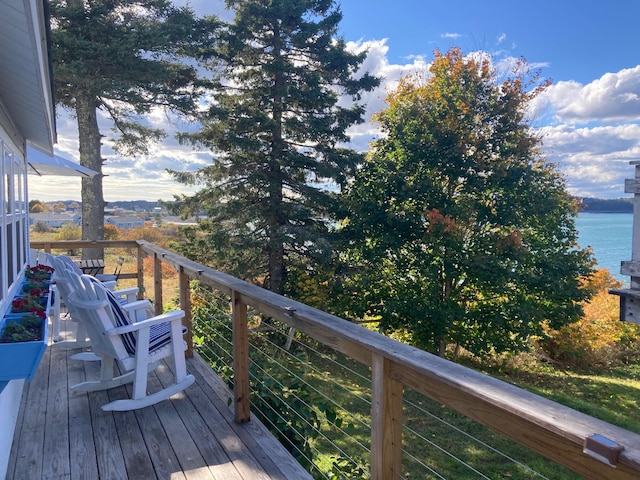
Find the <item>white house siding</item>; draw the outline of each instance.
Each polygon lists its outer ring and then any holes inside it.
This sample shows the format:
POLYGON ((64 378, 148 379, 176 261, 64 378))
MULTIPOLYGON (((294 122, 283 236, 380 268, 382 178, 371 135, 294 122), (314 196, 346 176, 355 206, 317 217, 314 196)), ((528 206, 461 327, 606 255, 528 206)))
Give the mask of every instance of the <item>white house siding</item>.
POLYGON ((144 220, 138 217, 106 217, 105 222, 114 226, 119 229, 123 229, 140 227, 144 226, 144 220))
MULTIPOLYGON (((18 289, 24 265, 27 261, 28 243, 28 228, 25 162, 15 143, 8 127, 0 117, 0 189, 0 317, 9 309, 10 301, 18 289)), ((0 479, 5 475, 23 388, 24 380, 15 380, 7 383, 0 393, 0 465, 0 479)))
MULTIPOLYGON (((0 154, 0 315, 4 314, 19 286, 27 260, 28 246, 28 199, 25 154, 27 141, 52 155, 55 138, 55 120, 46 37, 46 32, 43 0, 0 0, 0 60, 0 154)), ((5 477, 24 381, 14 380, 0 385, 0 473, 0 479, 5 477)))
POLYGON ((72 223, 79 226, 81 225, 81 219, 80 215, 62 214, 33 213, 32 212, 29 216, 31 226, 39 222, 51 227, 55 228, 60 227, 67 223, 72 223))

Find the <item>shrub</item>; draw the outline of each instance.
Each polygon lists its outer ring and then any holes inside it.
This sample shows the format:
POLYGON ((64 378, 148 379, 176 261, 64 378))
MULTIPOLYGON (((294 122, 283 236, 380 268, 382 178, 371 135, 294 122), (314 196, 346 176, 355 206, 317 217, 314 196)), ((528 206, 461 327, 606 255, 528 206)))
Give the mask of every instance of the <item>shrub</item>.
POLYGON ((611 366, 629 362, 640 356, 640 328, 636 325, 619 321, 619 298, 608 293, 609 288, 620 288, 622 284, 618 281, 605 269, 600 269, 586 281, 586 287, 595 293, 588 302, 584 302, 584 315, 580 320, 556 330, 547 330, 548 337, 540 343, 543 351, 554 360, 566 366, 582 367, 611 366))
MULTIPOLYGON (((71 222, 67 222, 58 229, 56 234, 57 240, 80 240, 82 237, 82 231, 81 227, 71 222)), ((66 253, 70 256, 77 255, 78 253, 77 249, 69 249, 66 253)))
POLYGON ((118 240, 120 237, 120 232, 117 227, 111 224, 105 224, 104 227, 104 240, 118 240))
POLYGON ((47 233, 51 231, 51 228, 45 223, 41 221, 39 221, 34 224, 33 229, 34 232, 43 233, 47 233))
POLYGON ((78 240, 82 238, 82 231, 81 227, 71 222, 67 222, 60 227, 57 232, 57 240, 78 240))

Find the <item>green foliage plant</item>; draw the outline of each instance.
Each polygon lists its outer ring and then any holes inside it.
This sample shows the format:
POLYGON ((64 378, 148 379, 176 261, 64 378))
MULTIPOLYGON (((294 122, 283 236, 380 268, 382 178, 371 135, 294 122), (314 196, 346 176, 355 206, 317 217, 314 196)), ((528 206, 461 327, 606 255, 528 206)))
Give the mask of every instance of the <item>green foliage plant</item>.
POLYGON ((520 60, 509 73, 500 74, 493 69, 489 57, 465 56, 454 47, 445 54, 436 51, 428 75, 414 74, 401 79, 396 90, 388 94, 388 107, 376 116, 384 133, 372 146, 366 162, 345 197, 347 213, 342 223, 347 245, 342 259, 353 270, 349 278, 353 308, 362 317, 378 318, 384 332, 404 331, 415 345, 443 356, 448 344, 457 344, 476 354, 526 349, 534 337, 544 335, 544 324, 556 328, 578 319, 582 311, 580 302, 589 296, 579 279, 591 273, 591 252, 578 247, 574 221, 577 210, 576 202, 567 192, 564 179, 554 165, 546 161, 539 150, 540 139, 526 120, 527 105, 549 85, 520 60))
POLYGON ((57 229, 57 235, 56 233, 57 240, 80 240, 82 236, 82 228, 78 225, 72 222, 67 222, 57 229))
POLYGON ((344 146, 349 140, 346 129, 363 121, 362 93, 373 89, 380 82, 377 78, 359 71, 367 53, 350 53, 338 31, 342 13, 334 0, 227 0, 226 5, 235 12, 235 20, 219 34, 217 53, 226 82, 222 88, 211 93, 216 100, 209 105, 200 131, 181 139, 210 148, 215 156, 213 163, 193 173, 172 172, 179 182, 203 187, 195 195, 177 197, 176 209, 187 217, 202 211, 207 217, 198 230, 186 231, 187 241, 180 252, 190 257, 205 258, 210 265, 245 279, 258 282, 276 293, 284 294, 289 257, 295 254, 312 262, 325 260, 330 254, 330 216, 337 206, 336 197, 326 186, 344 187, 363 156, 344 146))
MULTIPOLYGON (((80 240, 82 237, 82 227, 72 222, 67 222, 57 229, 55 235, 57 240, 80 240)), ((78 249, 68 249, 67 254, 71 256, 73 255, 77 255, 78 249)))
MULTIPOLYGON (((315 452, 312 446, 313 440, 320 436, 323 423, 328 423, 335 426, 343 426, 343 421, 336 411, 335 406, 320 395, 306 382, 279 364, 280 356, 279 349, 272 344, 255 339, 259 344, 259 348, 250 348, 250 370, 252 411, 304 467, 311 471, 317 468, 313 463, 315 452)), ((192 298, 193 328, 198 352, 209 360, 214 370, 233 388, 233 379, 231 349, 232 344, 229 305, 228 299, 221 298, 206 287, 192 281, 192 298)), ((341 467, 347 471, 346 464, 341 467)))
POLYGON ((32 314, 26 314, 18 321, 9 321, 4 327, 0 339, 0 343, 8 343, 25 342, 42 340, 43 336, 43 324, 44 320, 37 316, 32 314))

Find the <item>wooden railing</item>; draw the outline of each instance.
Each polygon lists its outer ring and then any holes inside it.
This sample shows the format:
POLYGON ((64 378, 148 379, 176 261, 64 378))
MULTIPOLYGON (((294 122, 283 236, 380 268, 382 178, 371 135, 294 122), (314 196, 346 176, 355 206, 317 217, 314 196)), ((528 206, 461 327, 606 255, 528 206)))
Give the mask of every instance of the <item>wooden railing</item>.
POLYGON ((91 247, 138 248, 138 283, 144 285, 142 262, 143 256, 150 255, 154 258, 154 294, 156 311, 162 311, 162 296, 161 264, 169 264, 178 272, 181 308, 186 311, 185 324, 190 328, 191 316, 189 281, 195 279, 230 296, 232 303, 235 397, 235 419, 240 423, 250 419, 249 352, 247 325, 247 307, 275 319, 344 354, 372 368, 371 450, 371 478, 377 480, 400 478, 402 471, 402 432, 403 388, 407 387, 437 401, 590 479, 623 479, 640 478, 640 435, 589 416, 491 377, 404 344, 327 313, 268 291, 192 261, 144 241, 132 242, 32 242, 32 247, 46 250, 91 247), (583 452, 586 439, 596 433, 605 439, 594 443, 589 456, 583 452), (611 453, 613 467, 605 461, 611 446, 625 447, 619 454, 611 453))

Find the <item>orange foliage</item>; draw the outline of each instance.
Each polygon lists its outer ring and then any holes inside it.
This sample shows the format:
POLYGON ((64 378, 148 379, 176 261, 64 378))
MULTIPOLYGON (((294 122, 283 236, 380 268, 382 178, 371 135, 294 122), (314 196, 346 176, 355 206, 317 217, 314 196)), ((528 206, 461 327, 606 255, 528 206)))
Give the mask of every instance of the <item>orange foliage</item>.
POLYGON ((582 367, 606 366, 628 361, 630 356, 637 356, 640 351, 640 328, 635 325, 619 321, 619 297, 609 294, 608 289, 613 288, 620 288, 622 284, 613 277, 607 269, 599 269, 589 279, 585 280, 585 287, 594 292, 592 298, 583 304, 584 314, 579 321, 555 330, 548 331, 549 337, 543 342, 542 347, 551 358, 563 364, 582 367))
POLYGON ((120 232, 117 227, 111 224, 105 224, 104 227, 104 240, 118 240, 120 237, 120 232))
POLYGON ((143 227, 130 228, 122 231, 120 239, 125 240, 144 240, 154 244, 163 248, 167 248, 167 244, 172 241, 175 241, 178 235, 178 229, 175 225, 170 225, 158 227, 152 227, 148 221, 143 227))
POLYGON ((428 223, 427 230, 430 233, 458 233, 460 229, 450 214, 443 215, 438 209, 426 209, 425 214, 428 223))

